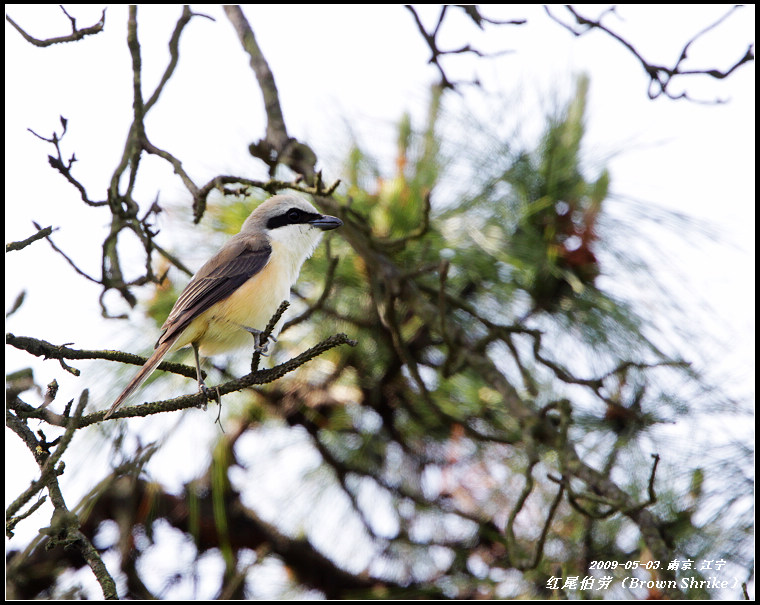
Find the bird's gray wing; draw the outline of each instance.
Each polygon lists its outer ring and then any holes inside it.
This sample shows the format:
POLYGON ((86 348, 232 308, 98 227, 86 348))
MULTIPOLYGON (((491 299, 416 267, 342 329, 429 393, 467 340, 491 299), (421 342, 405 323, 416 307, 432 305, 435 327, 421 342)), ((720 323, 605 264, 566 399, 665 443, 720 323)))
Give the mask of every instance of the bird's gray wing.
POLYGON ((212 306, 228 297, 248 280, 263 269, 269 261, 272 250, 266 239, 248 236, 244 238, 236 238, 231 240, 195 274, 176 302, 162 328, 163 332, 156 345, 177 338, 193 320, 212 306))

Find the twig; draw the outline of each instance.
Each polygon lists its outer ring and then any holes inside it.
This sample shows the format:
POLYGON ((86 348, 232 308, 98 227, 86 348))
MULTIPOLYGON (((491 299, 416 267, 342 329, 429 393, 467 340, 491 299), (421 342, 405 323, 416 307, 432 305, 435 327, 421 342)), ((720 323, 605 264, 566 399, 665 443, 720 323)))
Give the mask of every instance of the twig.
MULTIPOLYGON (((90 281, 97 283, 101 283, 100 281, 92 277, 77 267, 73 260, 69 257, 61 250, 56 246, 49 235, 44 236, 52 248, 61 255, 76 272, 84 277, 90 281)), ((33 222, 33 224, 38 230, 44 231, 37 222, 33 222)))
MULTIPOLYGON (((6 411, 6 424, 24 440, 40 468, 40 480, 31 485, 22 496, 29 497, 43 486, 47 488, 54 510, 50 525, 40 531, 48 536, 48 545, 52 547, 59 544, 77 549, 90 567, 99 583, 106 599, 117 598, 116 587, 114 582, 98 553, 89 540, 79 529, 80 524, 78 516, 67 508, 57 477, 63 472, 63 464, 56 466, 72 440, 75 430, 80 427, 80 421, 88 400, 88 391, 84 390, 81 395, 74 414, 61 425, 65 427, 64 435, 58 440, 55 451, 50 454, 48 450, 49 444, 36 439, 24 422, 12 413, 10 409, 6 411)), ((17 510, 22 503, 19 498, 15 500, 11 508, 17 510)))
MULTIPOLYGON (((270 319, 266 327, 260 335, 260 339, 266 344, 270 338, 277 323, 289 306, 289 302, 285 300, 281 302, 278 308, 270 319)), ((255 349, 252 356, 251 367, 251 372, 257 372, 262 354, 260 350, 255 349)))
POLYGON ((663 95, 673 100, 684 99, 694 102, 718 104, 726 102, 724 100, 702 101, 690 97, 686 92, 672 93, 668 88, 676 76, 693 75, 704 75, 717 79, 726 78, 743 64, 754 61, 754 45, 750 44, 742 57, 727 69, 721 70, 714 68, 692 69, 682 69, 682 64, 687 58, 688 52, 692 44, 705 34, 720 24, 741 6, 737 5, 733 6, 726 14, 700 31, 687 41, 683 47, 675 64, 671 67, 655 64, 645 59, 632 43, 602 23, 602 19, 607 14, 616 12, 614 8, 605 10, 596 20, 583 16, 571 5, 565 5, 565 9, 571 14, 575 21, 582 28, 578 29, 563 21, 552 13, 548 5, 544 5, 544 10, 548 16, 575 36, 579 37, 595 29, 602 31, 623 45, 639 62, 650 79, 647 94, 650 99, 655 99, 663 95))
MULTIPOLYGON (((441 79, 439 84, 441 88, 455 90, 458 83, 450 80, 446 74, 440 60, 443 56, 455 54, 472 53, 479 57, 493 57, 502 55, 512 52, 507 50, 496 53, 484 53, 467 44, 457 49, 444 50, 439 47, 437 38, 443 24, 449 5, 442 5, 435 27, 431 31, 427 31, 418 13, 412 5, 405 5, 405 7, 412 15, 419 31, 429 48, 431 56, 427 63, 435 65, 440 75, 441 79)), ((483 23, 488 23, 494 25, 522 25, 526 23, 526 19, 499 21, 486 18, 480 14, 477 6, 460 6, 479 28, 483 30, 483 23)), ((475 80, 472 84, 479 84, 475 80)))
POLYGON ((267 124, 265 137, 249 147, 251 154, 265 162, 270 168, 270 176, 274 176, 277 164, 282 163, 304 177, 307 183, 312 183, 315 175, 316 155, 309 146, 289 136, 287 130, 279 99, 279 94, 273 74, 245 16, 239 5, 224 5, 224 11, 237 33, 243 47, 250 57, 250 65, 257 79, 263 98, 267 120, 267 124))
MULTIPOLYGON (((79 370, 63 365, 63 359, 73 359, 77 360, 90 359, 100 359, 142 366, 148 359, 138 355, 118 351, 104 350, 90 350, 72 349, 64 345, 55 345, 47 341, 6 333, 6 343, 18 349, 23 350, 33 355, 47 359, 58 359, 67 371, 79 376, 79 370)), ((182 364, 170 362, 162 362, 157 369, 174 373, 189 378, 196 378, 196 368, 182 364)))
POLYGON ((21 250, 35 241, 48 237, 52 232, 58 229, 51 226, 45 228, 41 228, 35 224, 35 226, 39 229, 37 233, 21 241, 9 242, 6 246, 6 252, 21 250))
POLYGON ((72 29, 72 33, 64 36, 46 39, 39 39, 32 36, 23 30, 10 16, 6 14, 6 19, 22 36, 26 40, 35 46, 40 47, 46 47, 54 44, 78 41, 89 35, 94 35, 100 33, 103 29, 105 23, 106 9, 103 9, 100 20, 92 26, 81 29, 77 29, 75 19, 68 14, 61 5, 61 9, 71 22, 72 29))

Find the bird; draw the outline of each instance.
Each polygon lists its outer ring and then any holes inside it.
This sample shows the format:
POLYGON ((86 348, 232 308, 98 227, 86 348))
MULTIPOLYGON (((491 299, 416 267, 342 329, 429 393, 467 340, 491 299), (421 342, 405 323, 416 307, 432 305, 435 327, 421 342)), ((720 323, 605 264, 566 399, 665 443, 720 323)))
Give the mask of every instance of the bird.
POLYGON ((266 354, 268 341, 260 342, 263 330, 282 302, 289 299, 291 288, 297 280, 303 263, 314 253, 324 231, 335 229, 344 224, 339 218, 322 214, 307 200, 294 194, 279 194, 268 199, 255 208, 244 222, 239 233, 230 238, 213 257, 196 272, 177 300, 163 325, 153 353, 107 411, 104 420, 109 418, 152 373, 166 355, 189 345, 194 350, 199 390, 207 392, 202 378, 199 355, 211 356, 245 347, 253 335, 254 350, 266 354))

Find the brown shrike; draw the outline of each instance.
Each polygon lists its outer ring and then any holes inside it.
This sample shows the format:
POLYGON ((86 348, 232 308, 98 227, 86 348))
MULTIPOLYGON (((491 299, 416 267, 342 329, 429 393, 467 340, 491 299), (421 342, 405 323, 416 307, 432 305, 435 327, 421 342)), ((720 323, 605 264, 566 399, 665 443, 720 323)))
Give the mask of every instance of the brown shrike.
POLYGON ((209 356, 244 347, 253 336, 255 350, 264 353, 268 342, 259 342, 262 332, 282 301, 289 299, 291 288, 297 280, 303 262, 312 254, 320 240, 323 231, 334 229, 342 225, 342 221, 335 217, 321 214, 303 198, 291 194, 275 195, 257 207, 244 222, 239 233, 231 238, 215 255, 198 270, 179 297, 162 327, 162 333, 155 346, 155 351, 115 401, 104 417, 108 419, 150 375, 168 353, 190 345, 194 350, 200 390, 205 390, 201 373, 199 355, 209 356))

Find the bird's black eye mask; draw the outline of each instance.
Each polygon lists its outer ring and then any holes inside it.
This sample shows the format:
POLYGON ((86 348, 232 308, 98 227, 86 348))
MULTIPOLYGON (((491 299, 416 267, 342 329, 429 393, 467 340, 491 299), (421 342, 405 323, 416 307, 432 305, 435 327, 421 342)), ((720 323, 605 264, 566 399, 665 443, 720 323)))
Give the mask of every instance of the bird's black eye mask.
POLYGON ((271 218, 267 222, 266 227, 271 230, 279 227, 296 224, 305 224, 318 219, 323 215, 316 213, 305 211, 299 208, 294 207, 289 209, 285 212, 271 218))

